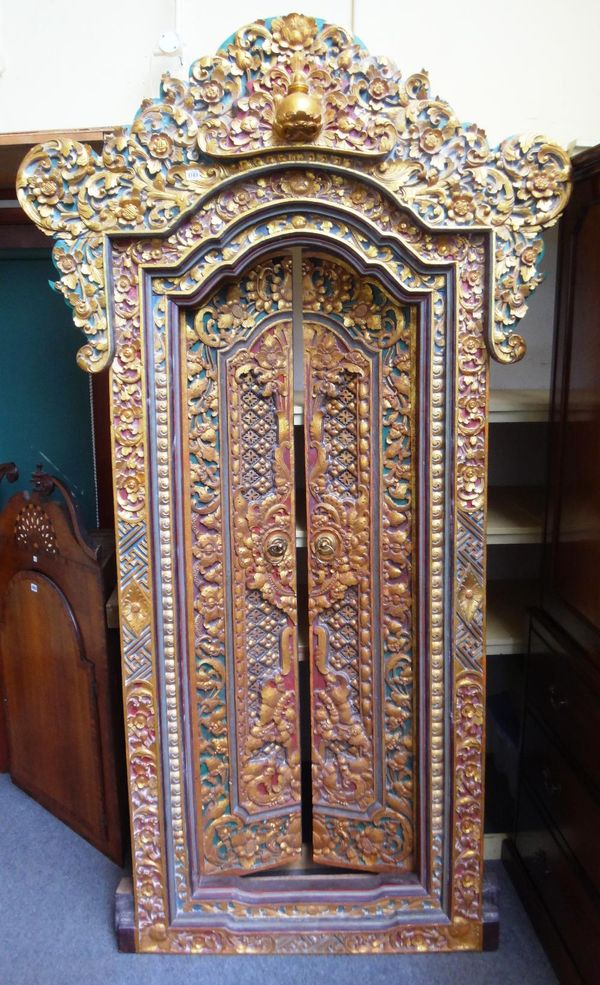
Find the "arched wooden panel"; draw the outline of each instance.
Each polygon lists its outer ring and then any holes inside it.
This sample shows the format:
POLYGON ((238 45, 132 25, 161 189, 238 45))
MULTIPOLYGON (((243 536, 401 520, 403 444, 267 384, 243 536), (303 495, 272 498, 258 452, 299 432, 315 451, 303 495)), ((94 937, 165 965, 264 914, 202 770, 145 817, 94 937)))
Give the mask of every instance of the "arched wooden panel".
POLYGON ((184 309, 181 318, 184 475, 187 489, 184 526, 188 547, 181 576, 187 580, 187 608, 195 614, 190 629, 190 715, 192 723, 194 812, 199 870, 203 873, 246 873, 280 865, 299 858, 301 850, 300 755, 298 725, 297 623, 294 478, 291 289, 291 260, 289 256, 258 264, 236 282, 223 284, 202 303, 184 309))
POLYGON ((304 258, 304 338, 309 611, 311 663, 313 828, 314 859, 328 864, 368 870, 405 873, 414 867, 416 833, 414 797, 417 748, 415 729, 415 683, 418 670, 415 622, 416 571, 420 559, 416 541, 415 507, 416 447, 415 417, 417 305, 395 301, 376 278, 361 277, 342 263, 309 254, 304 258))
POLYGON ((75 823, 95 833, 102 827, 102 776, 97 750, 97 713, 93 664, 86 660, 73 611, 64 595, 52 580, 36 571, 23 571, 14 575, 7 588, 0 634, 5 694, 7 699, 11 774, 15 782, 68 823, 75 823))

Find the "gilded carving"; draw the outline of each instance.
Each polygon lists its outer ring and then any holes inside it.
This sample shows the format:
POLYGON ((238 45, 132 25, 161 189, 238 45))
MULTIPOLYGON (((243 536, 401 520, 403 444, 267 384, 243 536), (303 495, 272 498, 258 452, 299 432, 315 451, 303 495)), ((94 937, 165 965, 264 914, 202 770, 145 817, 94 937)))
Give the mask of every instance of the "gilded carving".
POLYGON ((412 466, 415 309, 395 303, 375 280, 357 277, 348 267, 309 255, 303 262, 303 302, 308 311, 328 313, 331 327, 307 320, 305 337, 308 461, 309 614, 313 665, 313 801, 316 810, 313 833, 315 857, 338 865, 397 870, 411 869, 413 844, 412 774, 414 769, 413 654, 411 550, 413 477, 412 466), (374 423, 374 386, 379 364, 384 383, 381 425, 374 423), (372 714, 382 701, 385 707, 384 749, 378 747, 372 714), (381 552, 383 583, 374 582, 370 562, 371 552, 381 552), (382 527, 377 533, 372 525, 373 504, 383 496, 382 527), (382 476, 372 471, 375 452, 371 445, 374 436, 382 448, 382 476), (328 813, 330 806, 348 810, 348 802, 358 809, 357 817, 341 818, 328 813), (379 615, 375 600, 382 595, 383 642, 377 642, 379 615), (377 353, 376 364, 357 343, 362 342, 377 353), (379 646, 383 657, 383 680, 377 668, 379 646), (342 341, 344 329, 350 334, 353 344, 342 341), (379 549, 371 540, 381 537, 379 549))
POLYGON ((156 719, 152 689, 149 685, 137 683, 129 689, 126 710, 126 723, 129 766, 130 803, 133 843, 132 862, 138 893, 138 924, 140 931, 158 923, 166 924, 166 909, 164 895, 164 874, 162 862, 160 827, 157 807, 158 781, 156 719))
POLYGON ((293 144, 310 143, 317 135, 322 127, 323 115, 320 99, 310 93, 309 84, 302 71, 302 61, 292 60, 292 69, 296 64, 297 68, 292 76, 286 95, 276 100, 274 104, 275 109, 274 132, 285 142, 293 144))
POLYGON ((18 194, 30 217, 57 240, 54 253, 62 291, 87 339, 78 359, 87 370, 111 365, 112 430, 121 596, 138 949, 149 951, 299 953, 386 952, 477 948, 481 943, 481 876, 487 353, 504 362, 522 358, 526 344, 513 330, 540 279, 541 229, 555 222, 568 198, 568 159, 544 138, 512 138, 491 150, 481 129, 460 123, 447 103, 432 97, 424 73, 403 80, 389 61, 371 56, 348 32, 298 13, 244 27, 213 57, 195 61, 187 83, 165 77, 159 98, 145 101, 132 126, 107 136, 101 155, 76 142, 56 140, 31 151, 20 170, 18 194), (316 858, 328 863, 381 872, 377 890, 330 903, 301 888, 272 899, 238 876, 297 859, 300 849, 294 501, 290 343, 294 278, 287 248, 301 246, 307 348, 315 384, 308 406, 311 590, 316 858), (424 880, 419 897, 406 893, 403 872, 424 880), (447 576, 456 585, 451 608, 443 588, 447 576), (381 517, 380 544, 371 517, 381 517), (416 771, 425 735, 427 755, 416 771))
POLYGON ((144 627, 148 625, 149 617, 149 602, 147 594, 137 581, 131 581, 123 593, 121 599, 119 610, 123 618, 137 636, 139 635, 144 627))
POLYGON ((455 866, 454 898, 456 914, 465 919, 479 919, 481 912, 480 882, 483 859, 482 847, 483 831, 482 801, 483 789, 483 726, 485 714, 483 685, 480 677, 474 673, 461 672, 456 683, 456 707, 457 711, 455 765, 455 794, 457 802, 456 836, 454 840, 455 866))
MULTIPOLYGON (((434 291, 435 302, 434 307, 437 328, 436 333, 436 338, 441 339, 440 332, 444 323, 443 295, 439 290, 439 283, 435 276, 427 277, 427 283, 434 291)), ((273 310, 273 304, 268 301, 269 292, 263 287, 269 276, 264 267, 260 279, 261 289, 256 288, 254 279, 249 279, 250 290, 257 299, 257 307, 261 310, 265 309, 268 313, 273 310)), ((291 293, 289 289, 291 285, 287 273, 283 272, 282 276, 273 279, 273 284, 277 283, 284 286, 282 291, 273 290, 277 295, 276 307, 280 310, 286 306, 291 299, 291 293)), ((278 909, 277 913, 282 916, 289 913, 290 917, 296 917, 304 913, 314 912, 314 904, 300 904, 292 907, 288 906, 278 909)), ((442 808, 441 800, 435 800, 433 804, 432 817, 432 830, 433 844, 437 844, 436 840, 438 836, 434 834, 438 829, 439 823, 436 819, 440 813, 442 808)), ((365 903, 359 908, 355 908, 357 919, 361 912, 365 914, 372 911, 378 913, 386 911, 386 906, 379 903, 375 906, 365 903)), ((403 266, 402 268, 398 268, 403 278, 407 278, 407 283, 416 287, 424 283, 422 280, 416 279, 414 273, 410 273, 407 267, 403 266)), ((440 752, 434 750, 437 740, 437 731, 432 734, 432 762, 444 762, 439 758, 440 752)), ((402 898, 387 905, 391 905, 390 915, 395 912, 401 912, 404 906, 402 898)), ((216 905, 215 901, 199 907, 205 912, 213 912, 216 905)), ((433 690, 432 694, 439 695, 434 700, 439 702, 440 691, 436 689, 436 677, 432 678, 433 690)), ((432 646, 437 648, 436 637, 435 621, 432 625, 432 646)), ((327 907, 320 907, 319 909, 322 919, 326 919, 328 915, 327 907)), ((437 878, 438 863, 434 862, 434 885, 437 878)), ((425 898, 422 904, 425 908, 432 905, 425 898)), ((438 522, 435 515, 432 518, 433 530, 438 522)), ((163 948, 168 946, 167 942, 161 938, 162 942, 160 946, 163 948)), ((164 322, 160 316, 157 322, 158 327, 164 322)), ((190 904, 193 909, 198 909, 200 904, 190 904)), ((241 841, 238 837, 235 843, 241 846, 241 841)), ((337 276, 339 277, 341 269, 337 268, 337 276)), ((448 254, 448 250, 444 251, 444 259, 448 254)), ((325 937, 322 946, 326 948, 325 937)), ((360 242, 362 247, 362 241, 356 240, 356 245, 360 242)), ((249 242, 253 241, 251 232, 249 242)), ((156 343, 161 347, 159 338, 156 343)), ((434 396, 434 405, 438 398, 434 396)), ((170 782, 175 783, 175 776, 170 782)), ((249 904, 251 909, 254 904, 249 904)), ((440 771, 439 766, 435 769, 440 771)))
POLYGON ((490 326, 489 345, 492 356, 506 363, 522 358, 526 344, 511 328, 526 312, 528 298, 542 278, 536 268, 542 247, 539 231, 557 220, 569 195, 569 165, 566 153, 543 137, 512 137, 491 150, 481 129, 460 122, 448 104, 431 96, 426 73, 413 74, 404 81, 388 60, 371 56, 346 30, 295 13, 244 27, 215 57, 201 58, 192 65, 188 83, 164 76, 159 98, 145 101, 132 126, 107 135, 101 156, 75 141, 55 140, 30 151, 20 169, 17 186, 20 203, 39 226, 58 240, 54 255, 61 277, 56 286, 73 307, 74 321, 89 337, 78 358, 84 369, 101 370, 112 360, 114 346, 107 313, 103 248, 103 235, 124 230, 162 232, 231 175, 258 168, 251 155, 266 154, 265 163, 286 162, 292 148, 317 169, 331 167, 361 171, 390 193, 428 227, 454 228, 477 223, 493 232, 496 285, 495 329, 490 326), (277 115, 286 99, 301 97, 306 145, 278 136, 277 115), (317 100, 322 106, 322 123, 317 127, 317 100))
MULTIPOLYGON (((261 311, 264 309, 266 313, 271 313, 275 310, 285 310, 291 299, 291 280, 283 265, 284 270, 273 279, 273 294, 277 296, 274 302, 269 300, 269 289, 265 287, 271 275, 268 271, 269 264, 263 265, 260 278, 255 279, 251 277, 249 281, 249 290, 256 299, 257 308, 261 311)), ((435 336, 437 340, 436 352, 438 347, 442 342, 444 319, 443 294, 440 290, 439 280, 433 275, 424 280, 417 278, 405 265, 398 268, 398 275, 404 279, 407 284, 417 288, 427 284, 428 288, 432 290, 435 301, 433 307, 435 314, 435 336)), ((281 916, 288 914, 295 919, 302 914, 314 911, 314 904, 299 904, 294 907, 286 906, 277 910, 277 914, 281 916)), ((456 243, 450 248, 445 244, 442 255, 445 261, 451 255, 463 258, 467 258, 463 248, 456 243)), ((433 834, 438 828, 439 823, 436 819, 442 810, 442 801, 438 799, 433 801, 432 820, 432 836, 435 840, 438 836, 433 834)), ((440 709, 441 692, 436 682, 438 678, 435 675, 432 679, 432 692, 435 708, 440 709)), ((433 731, 432 736, 432 763, 444 761, 439 759, 440 751, 435 750, 438 740, 438 731, 433 731)), ((435 615, 432 621, 432 646, 435 650, 440 645, 436 642, 439 631, 436 627, 439 618, 435 615)), ((425 255, 430 259, 434 257, 435 243, 432 241, 425 245, 426 251, 425 255)), ((404 905, 401 900, 391 903, 390 915, 395 912, 400 913, 404 905)), ((360 909, 356 909, 357 919, 361 911, 365 914, 371 911, 371 906, 365 902, 360 909)), ((212 902, 199 908, 206 912, 213 912, 217 903, 212 902)), ((436 529, 438 522, 436 509, 434 508, 432 519, 432 530, 436 529)), ((319 911, 322 919, 327 919, 328 912, 326 907, 321 907, 319 911)), ((314 299, 318 292, 310 293, 305 276, 305 292, 314 299)), ((442 562, 435 557, 433 563, 434 574, 442 562)), ((169 934, 166 939, 161 939, 160 947, 164 950, 168 945, 169 934)), ((323 937, 320 945, 315 944, 316 948, 327 948, 326 937, 323 937)), ((385 912, 386 906, 377 903, 376 912, 385 912)), ((241 838, 237 838, 235 843, 241 851, 244 843, 241 838)), ((437 442, 438 427, 434 424, 433 442, 437 442)), ((436 395, 439 391, 434 389, 434 409, 437 401, 440 409, 439 399, 436 395)), ((248 240, 249 244, 255 241, 251 229, 248 234, 248 240)), ((433 478, 434 502, 436 494, 435 473, 432 473, 433 478)), ((441 420, 439 408, 434 414, 434 420, 441 420)), ((364 248, 362 241, 357 238, 351 241, 364 248)), ((437 879, 438 866, 436 862, 433 875, 437 879)), ((338 280, 342 268, 338 268, 335 274, 338 280)), ((469 275, 475 286, 476 291, 478 282, 469 275)), ((191 904, 193 909, 198 909, 200 904, 191 904)), ((156 323, 160 326, 163 320, 161 316, 156 323)), ((311 224, 305 223, 304 228, 308 229, 311 224)), ((429 904, 425 900, 423 904, 426 909, 429 904)), ((434 461, 433 468, 437 470, 438 466, 434 461)), ((440 535, 434 534, 434 542, 440 535)), ((138 255, 142 256, 144 251, 140 250, 138 255)), ((321 297, 325 293, 321 287, 321 297)), ((314 306, 316 302, 314 300, 310 303, 314 306)), ((227 835, 227 826, 223 832, 227 835)), ((466 324, 473 324, 468 319, 466 324)), ((245 844, 249 844, 249 839, 246 839, 245 844)), ((249 904, 251 911, 254 904, 249 904)), ((269 235, 268 229, 264 235, 269 235)), ((321 310, 325 310, 327 303, 321 310)), ((189 946, 193 947, 191 940, 189 946)), ((318 280, 313 274, 313 279, 318 280)), ((436 716, 440 711, 436 710, 436 716)), ((435 769, 439 771, 439 765, 435 769)), ((465 259, 461 259, 462 264, 465 259)), ((435 359, 439 358, 436 354, 435 359)), ((193 386, 193 382, 189 385, 193 386)))
POLYGON ((218 291, 185 317, 188 434, 191 488, 192 565, 194 590, 197 714, 200 800, 204 820, 203 867, 207 872, 271 866, 300 853, 300 767, 297 706, 295 539, 291 413, 291 322, 283 319, 255 336, 251 334, 272 304, 257 305, 258 294, 267 299, 272 284, 279 284, 286 263, 276 260, 253 268, 242 283, 218 291), (221 476, 225 460, 230 483, 229 508, 221 499, 221 476), (233 646, 232 663, 227 658, 227 604, 230 608, 233 646), (225 523, 230 525, 232 548, 224 568, 225 523), (225 697, 230 690, 235 696, 235 716, 232 722, 225 697), (230 747, 237 748, 237 770, 232 776, 230 747), (226 570, 231 572, 231 593, 225 588, 226 570), (286 810, 284 815, 273 819, 266 811, 286 810), (244 349, 231 349, 239 339, 247 340, 244 349), (218 433, 221 427, 228 433, 224 447, 218 433), (250 815, 250 823, 238 812, 237 805, 250 815), (218 383, 223 366, 225 385, 218 383))
POLYGON ((482 604, 484 597, 484 591, 482 586, 474 574, 472 570, 469 570, 460 585, 458 593, 457 603, 459 612, 467 622, 471 622, 475 614, 482 604))

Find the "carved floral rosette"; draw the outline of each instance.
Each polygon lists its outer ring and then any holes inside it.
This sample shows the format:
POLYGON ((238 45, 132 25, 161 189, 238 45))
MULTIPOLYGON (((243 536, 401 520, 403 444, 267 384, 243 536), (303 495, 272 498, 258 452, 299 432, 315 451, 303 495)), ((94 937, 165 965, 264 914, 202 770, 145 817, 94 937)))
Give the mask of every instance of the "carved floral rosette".
POLYGON ((145 100, 131 127, 107 135, 101 155, 76 142, 56 140, 30 151, 19 172, 18 197, 31 218, 56 240, 54 255, 62 291, 87 339, 78 360, 89 372, 111 367, 113 453, 136 915, 136 947, 146 951, 233 953, 334 953, 472 949, 482 946, 483 729, 484 724, 486 419, 488 353, 504 363, 522 358, 526 345, 512 328, 526 311, 528 297, 540 281, 541 229, 555 222, 569 197, 569 166, 565 152, 541 138, 512 138, 491 151, 480 129, 459 122, 448 105, 431 97, 424 73, 403 80, 389 61, 371 56, 345 29, 293 14, 244 27, 213 57, 194 62, 188 83, 165 77, 158 100, 145 100), (245 258, 275 242, 332 248, 395 285, 403 297, 428 295, 429 303, 428 395, 431 419, 427 480, 429 501, 428 700, 430 708, 426 814, 429 822, 427 891, 418 902, 385 884, 375 899, 340 905, 294 897, 267 903, 257 894, 194 896, 183 779, 185 762, 178 654, 169 365, 169 308, 171 296, 200 296, 226 271, 244 268, 245 258), (449 813, 444 812, 445 776, 450 776, 449 813), (445 726, 453 721, 454 743, 446 748, 445 726), (448 597, 442 588, 449 571, 454 583, 448 597))

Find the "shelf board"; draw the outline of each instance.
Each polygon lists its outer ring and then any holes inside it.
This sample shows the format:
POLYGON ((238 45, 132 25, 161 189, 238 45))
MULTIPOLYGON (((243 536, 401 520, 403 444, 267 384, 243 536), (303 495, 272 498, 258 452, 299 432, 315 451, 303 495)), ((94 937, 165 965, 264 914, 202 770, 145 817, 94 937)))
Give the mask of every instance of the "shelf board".
POLYGON ((502 487, 498 486, 489 488, 488 498, 487 545, 506 544, 532 544, 541 543, 543 536, 543 490, 533 487, 502 487))
POLYGON ((516 581, 497 581, 487 582, 487 642, 486 651, 488 656, 524 653, 527 649, 528 631, 528 608, 536 602, 537 584, 534 582, 516 581))
POLYGON ((544 422, 548 420, 550 395, 548 390, 536 389, 498 389, 490 392, 489 409, 489 423, 523 423, 544 422))

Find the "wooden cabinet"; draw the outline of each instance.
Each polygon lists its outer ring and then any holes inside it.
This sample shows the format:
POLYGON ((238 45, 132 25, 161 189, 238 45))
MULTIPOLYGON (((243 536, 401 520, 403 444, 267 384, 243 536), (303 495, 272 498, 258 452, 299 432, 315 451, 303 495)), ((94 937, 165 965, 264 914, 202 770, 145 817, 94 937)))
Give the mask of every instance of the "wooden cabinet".
POLYGON ((0 517, 0 645, 3 694, 7 725, 10 775, 14 782, 119 864, 123 858, 123 798, 118 655, 105 627, 104 602, 114 576, 114 550, 105 536, 98 545, 88 542, 74 512, 36 493, 20 493, 11 498, 0 517))
POLYGON ((510 140, 493 151, 480 129, 459 123, 450 109, 430 95, 426 75, 402 78, 385 60, 373 58, 342 28, 294 13, 243 27, 215 57, 198 59, 187 83, 167 81, 159 101, 146 100, 133 128, 108 137, 101 157, 73 141, 31 150, 18 175, 19 200, 38 225, 55 236, 62 287, 87 338, 78 359, 91 372, 110 366, 113 461, 135 900, 119 934, 141 951, 233 953, 398 952, 481 949, 494 916, 485 907, 482 875, 488 356, 509 364, 525 355, 525 342, 513 329, 536 285, 542 226, 557 219, 568 196, 569 164, 564 152, 547 142, 510 140))
MULTIPOLYGON (((6 718, 4 702, 0 700, 0 772, 8 772, 8 740, 6 728, 6 718)), ((4 478, 9 482, 15 482, 19 474, 16 464, 13 462, 0 463, 0 483, 4 478)))
POLYGON ((506 860, 562 980, 590 985, 597 981, 597 941, 600 928, 600 855, 597 835, 600 824, 600 764, 597 739, 600 728, 600 599, 597 574, 600 555, 600 327, 598 317, 600 306, 600 154, 597 148, 574 158, 574 190, 561 233, 557 331, 554 363, 552 419, 550 433, 550 476, 541 602, 532 615, 527 676, 526 709, 521 756, 521 782, 515 835, 505 848, 506 860))

